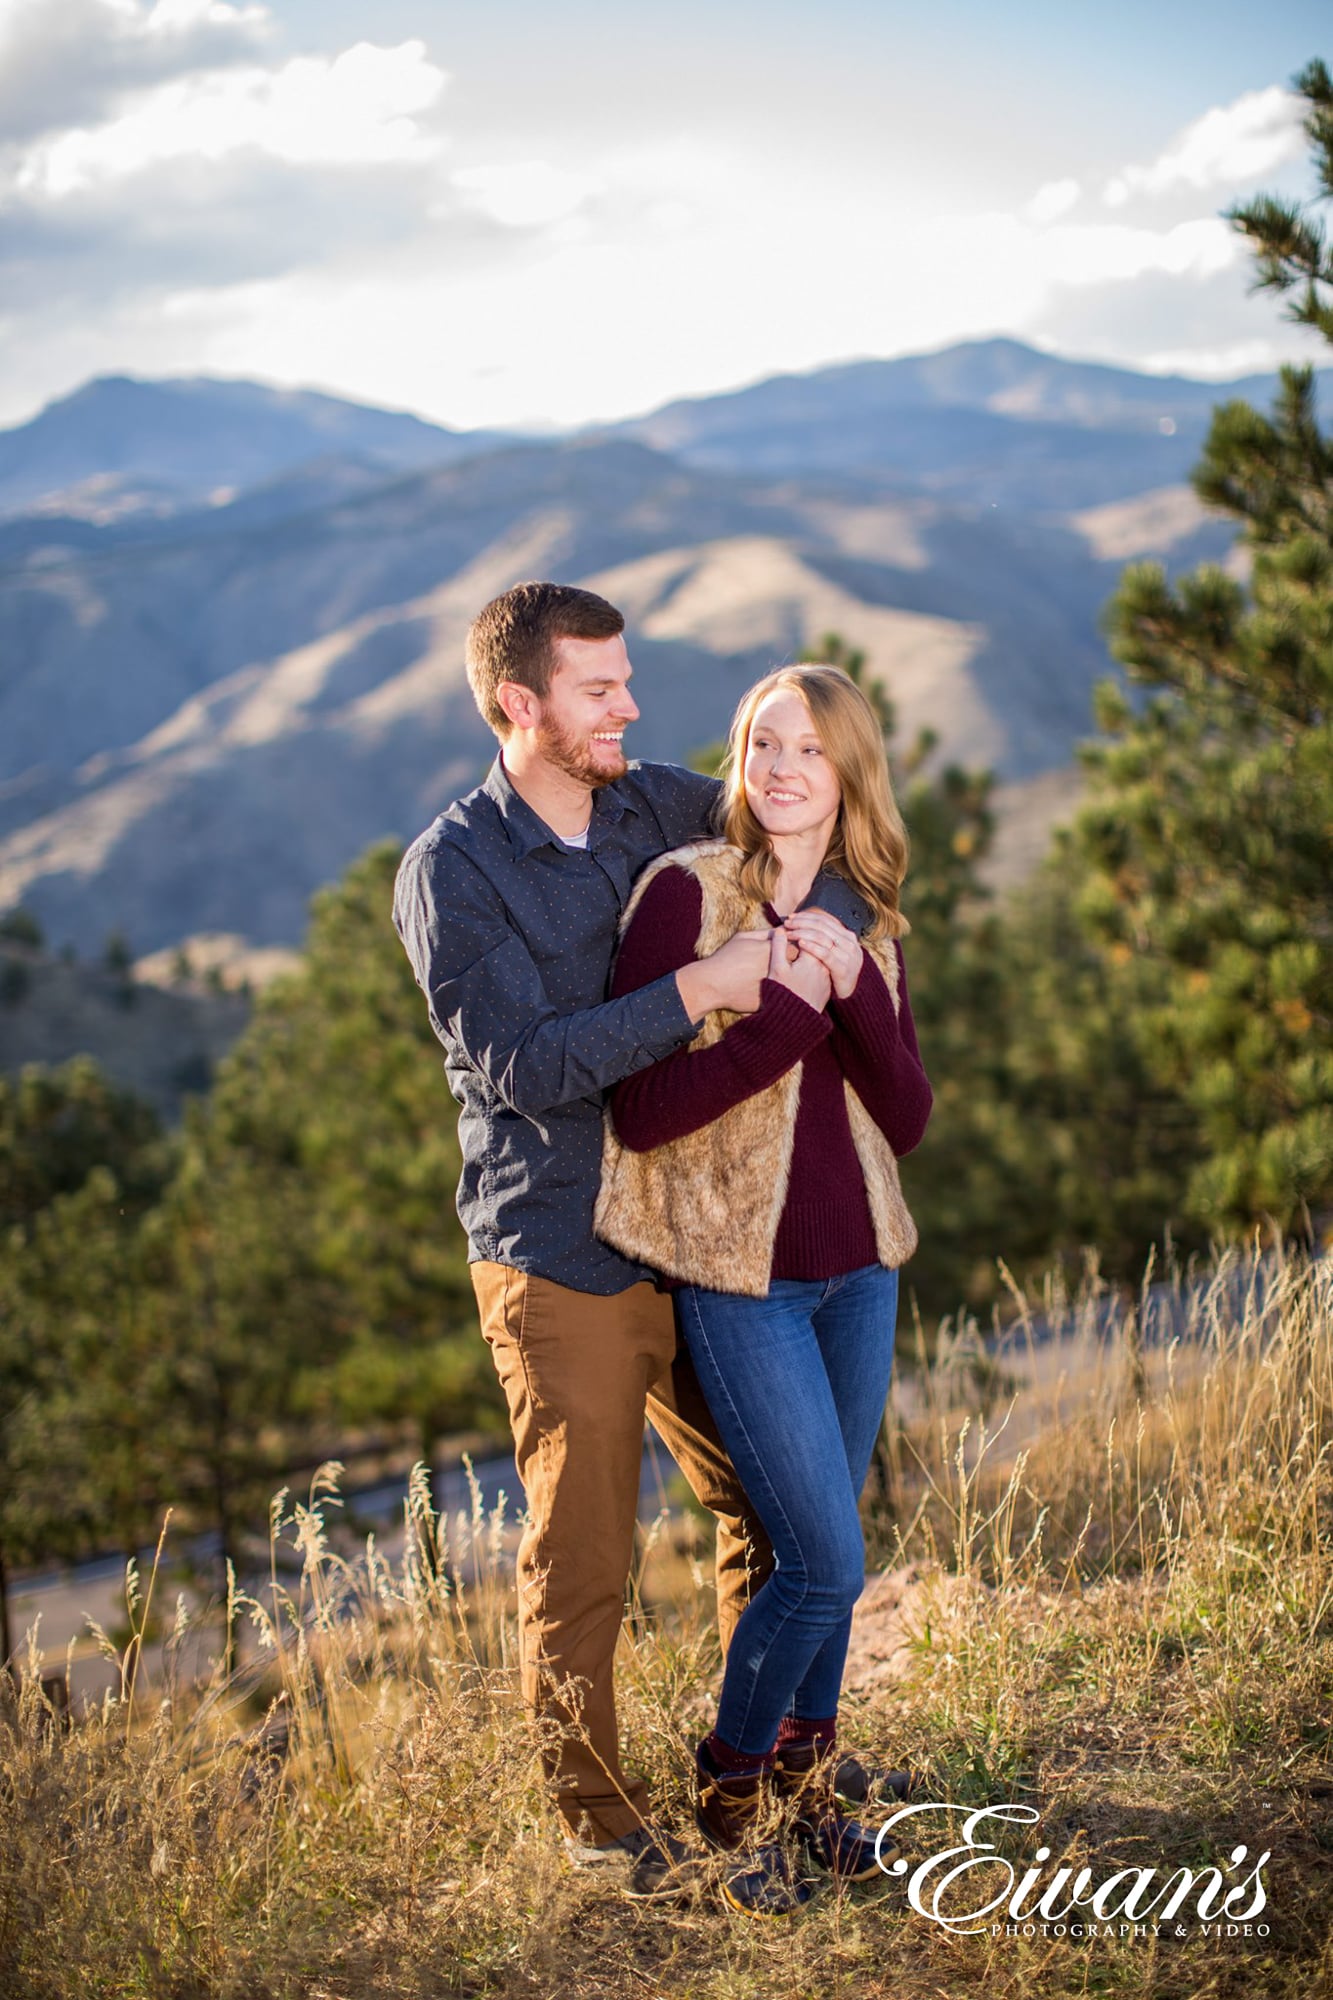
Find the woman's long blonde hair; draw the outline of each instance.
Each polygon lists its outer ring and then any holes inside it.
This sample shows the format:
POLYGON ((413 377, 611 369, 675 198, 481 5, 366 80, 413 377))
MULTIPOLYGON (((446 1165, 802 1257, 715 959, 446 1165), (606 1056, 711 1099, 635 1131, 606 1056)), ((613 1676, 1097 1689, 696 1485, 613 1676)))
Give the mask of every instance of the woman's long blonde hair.
POLYGON ((823 866, 841 874, 869 904, 873 919, 865 935, 871 939, 903 935, 909 928, 899 909, 899 892, 907 870, 909 839, 892 791, 882 730, 869 700, 843 670, 825 663, 782 666, 747 690, 731 724, 725 773, 722 829, 725 839, 745 856, 739 882, 744 893, 763 903, 772 900, 782 869, 769 837, 752 812, 745 796, 744 772, 754 714, 765 697, 778 690, 791 690, 803 701, 841 785, 841 803, 823 866))

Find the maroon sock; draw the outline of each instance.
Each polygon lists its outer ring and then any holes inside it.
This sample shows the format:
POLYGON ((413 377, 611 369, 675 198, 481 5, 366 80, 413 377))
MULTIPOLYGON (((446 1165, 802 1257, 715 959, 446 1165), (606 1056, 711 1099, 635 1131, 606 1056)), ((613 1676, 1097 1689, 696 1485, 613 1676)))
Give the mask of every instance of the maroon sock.
POLYGON ((783 1718, 780 1724, 777 1741, 779 1748, 789 1744, 814 1743, 825 1749, 834 1743, 836 1731, 836 1716, 818 1719, 789 1716, 783 1718))
POLYGON ((775 1755, 775 1750, 759 1755, 739 1751, 724 1741, 713 1731, 705 1740, 704 1746, 717 1768, 726 1773, 737 1775, 749 1775, 771 1768, 775 1755))

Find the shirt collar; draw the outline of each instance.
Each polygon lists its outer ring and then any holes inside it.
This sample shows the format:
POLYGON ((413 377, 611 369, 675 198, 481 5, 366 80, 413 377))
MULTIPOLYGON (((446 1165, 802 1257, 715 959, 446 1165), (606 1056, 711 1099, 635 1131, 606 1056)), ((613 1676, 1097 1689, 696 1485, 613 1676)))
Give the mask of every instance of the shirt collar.
MULTIPOLYGON (((559 850, 566 845, 518 792, 504 766, 502 755, 498 752, 482 787, 497 808, 516 858, 520 859, 544 845, 553 845, 559 850)), ((597 789, 592 793, 592 816, 589 829, 589 847, 595 846, 595 834, 599 824, 615 824, 627 811, 635 813, 638 809, 611 784, 597 789)))
POLYGON ((802 907, 820 907, 843 922, 850 929, 859 934, 867 928, 871 919, 871 913, 868 905, 855 888, 841 875, 831 870, 821 869, 802 907))

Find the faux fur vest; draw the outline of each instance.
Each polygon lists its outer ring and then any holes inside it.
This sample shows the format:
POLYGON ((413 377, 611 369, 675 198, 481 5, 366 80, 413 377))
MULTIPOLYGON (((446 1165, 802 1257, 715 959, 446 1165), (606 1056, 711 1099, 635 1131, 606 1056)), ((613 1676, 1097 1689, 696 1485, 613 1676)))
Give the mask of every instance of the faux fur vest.
MULTIPOLYGON (((616 1138, 609 1109, 606 1113, 601 1188, 595 1211, 595 1233, 621 1253, 675 1279, 710 1289, 761 1297, 768 1292, 776 1236, 788 1192, 802 1071, 797 1063, 773 1085, 751 1096, 693 1134, 645 1152, 630 1152, 616 1138)), ((624 913, 622 935, 653 877, 665 866, 684 867, 703 887, 703 911, 695 955, 708 956, 740 929, 764 926, 763 908, 739 889, 740 852, 717 839, 672 850, 643 869, 624 913)), ((880 1263, 894 1269, 911 1255, 918 1237, 903 1197, 894 1152, 850 1085, 844 1084, 851 1134, 863 1171, 880 1263)), ((864 945, 884 976, 896 1008, 898 1004, 898 969, 891 939, 864 945)), ((700 1050, 718 1041, 738 1014, 720 1009, 706 1015, 691 1046, 700 1050)))

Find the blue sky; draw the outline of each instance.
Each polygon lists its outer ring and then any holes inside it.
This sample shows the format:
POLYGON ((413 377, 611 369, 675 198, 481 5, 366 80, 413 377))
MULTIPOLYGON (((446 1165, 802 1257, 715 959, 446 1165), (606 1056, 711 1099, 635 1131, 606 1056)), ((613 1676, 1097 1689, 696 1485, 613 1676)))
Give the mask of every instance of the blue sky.
POLYGON ((15 422, 96 372, 217 373, 312 384, 461 424, 575 424, 850 356, 904 352, 1005 332, 1063 352, 1218 377, 1312 352, 1271 301, 1247 296, 1248 263, 1218 210, 1258 186, 1307 192, 1303 150, 1285 85, 1310 55, 1330 55, 1327 5, 1125 0, 1113 10, 1077 0, 913 5, 743 0, 448 6, 416 0, 55 0, 0 0, 0 422, 15 422))

